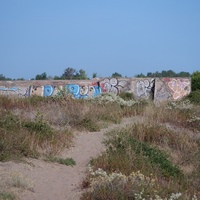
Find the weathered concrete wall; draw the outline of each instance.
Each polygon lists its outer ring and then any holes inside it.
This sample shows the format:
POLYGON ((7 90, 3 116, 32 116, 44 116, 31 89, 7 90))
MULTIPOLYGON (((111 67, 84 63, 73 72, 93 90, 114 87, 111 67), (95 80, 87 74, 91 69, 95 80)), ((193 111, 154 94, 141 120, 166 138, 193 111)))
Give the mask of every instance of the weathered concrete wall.
POLYGON ((154 100, 160 102, 166 100, 174 100, 174 101, 182 99, 185 96, 189 95, 191 91, 191 79, 189 78, 157 78, 155 83, 155 87, 154 100))
POLYGON ((64 92, 72 94, 74 98, 78 99, 82 98, 95 97, 102 93, 113 93, 117 95, 123 92, 128 92, 133 93, 135 99, 154 99, 155 101, 174 100, 178 100, 185 96, 189 94, 191 90, 191 80, 188 78, 102 78, 104 79, 80 80, 47 80, 35 81, 37 80, 29 81, 0 81, 0 94, 7 95, 30 96, 36 95, 43 96, 52 96, 57 95, 64 91, 64 92))

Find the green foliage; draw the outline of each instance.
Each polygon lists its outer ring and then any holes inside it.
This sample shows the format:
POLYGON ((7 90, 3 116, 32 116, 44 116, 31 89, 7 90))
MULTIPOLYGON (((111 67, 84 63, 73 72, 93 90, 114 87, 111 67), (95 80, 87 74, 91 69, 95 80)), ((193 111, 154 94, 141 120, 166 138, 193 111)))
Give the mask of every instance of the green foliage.
POLYGON ((53 132, 51 128, 47 123, 43 122, 43 120, 39 121, 36 118, 36 121, 25 121, 22 123, 23 127, 24 127, 30 131, 30 133, 34 134, 38 134, 36 135, 41 138, 46 138, 50 136, 50 138, 53 134, 53 132))
POLYGON ((81 69, 77 72, 76 73, 73 79, 84 80, 88 79, 87 76, 86 71, 82 69, 81 69))
POLYGON ((0 150, 1 152, 0 157, 0 161, 3 161, 11 159, 16 159, 22 156, 29 156, 31 155, 35 157, 36 156, 35 152, 29 149, 28 145, 28 141, 26 140, 26 136, 27 132, 25 132, 22 128, 20 119, 16 116, 9 112, 8 113, 5 111, 1 111, 0 114, 0 150))
POLYGON ((55 162, 61 164, 69 166, 73 166, 77 164, 76 163, 72 158, 67 158, 65 159, 57 157, 48 157, 46 160, 51 162, 55 162))
POLYGON ((92 78, 96 78, 97 77, 97 73, 93 73, 92 76, 92 78))
POLYGON ((147 77, 142 73, 138 74, 134 76, 138 78, 142 78, 147 77))
POLYGON ((2 74, 0 74, 0 81, 3 80, 13 80, 11 78, 7 78, 2 74))
POLYGON ((192 91, 199 90, 200 90, 200 71, 196 71, 194 72, 193 73, 191 77, 192 81, 192 91))
POLYGON ((196 91, 192 91, 187 97, 188 99, 189 97, 189 99, 192 103, 200 105, 200 90, 194 90, 196 91))
POLYGON ((41 74, 37 74, 35 78, 35 80, 46 80, 47 78, 47 74, 48 73, 44 72, 41 74))
POLYGON ((86 117, 84 118, 79 122, 78 127, 83 128, 84 128, 89 131, 91 132, 100 131, 100 127, 99 126, 92 118, 86 117))
POLYGON ((86 71, 82 69, 81 68, 78 72, 76 69, 72 68, 66 68, 64 71, 63 75, 61 76, 63 79, 74 80, 84 80, 88 79, 87 76, 86 71))
POLYGON ((120 97, 126 101, 133 100, 134 98, 134 97, 133 93, 127 92, 123 92, 119 94, 120 97))
POLYGON ((193 173, 193 179, 189 180, 188 174, 183 171, 183 163, 187 162, 198 167, 199 163, 198 158, 199 156, 197 143, 192 139, 183 132, 179 133, 174 132, 159 125, 138 123, 119 130, 115 129, 107 134, 108 138, 104 141, 107 147, 107 151, 97 158, 91 161, 94 171, 91 172, 88 180, 91 186, 91 192, 85 193, 81 199, 95 199, 98 197, 103 200, 107 198, 108 196, 114 199, 127 199, 131 198, 136 199, 151 199, 175 199, 175 196, 180 196, 179 192, 184 193, 183 199, 191 199, 194 195, 194 187, 196 192, 199 187, 198 169, 194 171, 196 175, 193 173), (155 178, 155 184, 144 184, 139 181, 143 180, 151 180, 145 177, 155 178), (179 157, 175 162, 170 153, 177 154, 179 157), (134 178, 129 175, 138 172, 138 177, 133 181, 134 178), (186 189, 191 192, 187 195, 186 189))
POLYGON ((68 68, 65 69, 63 74, 62 77, 64 79, 69 79, 69 80, 73 79, 74 75, 75 77, 76 69, 68 67, 68 68))
POLYGON ((179 177, 184 175, 182 173, 178 167, 172 164, 167 158, 166 154, 158 149, 157 149, 154 147, 152 147, 145 143, 139 141, 131 137, 132 138, 127 138, 132 149, 133 147, 135 152, 135 153, 147 157, 152 165, 158 167, 163 175, 167 177, 179 177))
POLYGON ((116 72, 114 73, 113 73, 111 77, 116 78, 121 78, 122 76, 120 73, 116 72))
POLYGON ((54 78, 52 79, 57 80, 62 80, 62 76, 54 76, 54 78))
POLYGON ((15 200, 16 198, 14 194, 6 192, 0 192, 0 200, 15 200))
POLYGON ((164 70, 161 72, 157 72, 159 71, 153 72, 148 72, 146 75, 146 76, 143 74, 142 73, 135 76, 137 77, 190 77, 190 73, 188 72, 184 72, 184 71, 177 73, 176 73, 172 70, 164 70))
POLYGON ((12 159, 19 159, 24 156, 27 157, 37 157, 43 154, 44 149, 44 155, 53 154, 57 153, 61 149, 66 146, 71 140, 71 136, 67 130, 63 130, 57 131, 50 127, 50 125, 43 119, 43 115, 38 111, 36 115, 34 121, 28 119, 25 120, 15 115, 10 111, 0 109, 0 161, 4 161, 12 159), (44 148, 48 148, 47 152, 44 148))

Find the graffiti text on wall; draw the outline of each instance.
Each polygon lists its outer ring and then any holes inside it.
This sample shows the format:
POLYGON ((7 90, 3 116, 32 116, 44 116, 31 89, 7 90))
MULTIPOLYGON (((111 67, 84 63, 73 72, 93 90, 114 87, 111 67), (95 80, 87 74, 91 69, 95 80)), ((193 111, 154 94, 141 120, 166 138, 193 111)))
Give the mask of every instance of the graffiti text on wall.
POLYGON ((152 99, 153 98, 155 83, 155 79, 147 80, 149 79, 143 79, 145 80, 141 80, 137 81, 136 85, 137 97, 142 98, 149 98, 150 95, 152 95, 152 99))
POLYGON ((44 96, 44 97, 60 95, 62 91, 64 91, 66 95, 69 94, 71 94, 74 98, 78 99, 82 99, 90 97, 94 97, 98 96, 101 92, 101 89, 99 85, 98 84, 86 85, 70 84, 68 84, 64 86, 53 86, 49 85, 39 86, 30 86, 29 89, 29 96, 37 95, 38 96, 44 96))
POLYGON ((164 78, 163 80, 169 88, 171 90, 173 99, 176 100, 181 98, 189 94, 191 89, 190 88, 190 81, 187 79, 175 78, 169 79, 171 78, 164 78))
POLYGON ((128 82, 124 80, 119 80, 116 78, 105 78, 102 82, 101 80, 101 85, 102 91, 106 93, 110 93, 119 94, 121 92, 126 90, 128 86, 128 82))
POLYGON ((130 79, 104 78, 98 82, 86 81, 88 82, 81 81, 77 81, 77 83, 71 83, 67 84, 63 82, 59 86, 60 82, 52 83, 48 85, 41 85, 41 82, 35 82, 36 85, 32 85, 27 88, 24 84, 18 86, 13 82, 0 82, 0 94, 5 95, 30 96, 42 96, 47 97, 51 96, 66 95, 70 94, 76 99, 83 99, 97 96, 102 93, 111 93, 118 94, 122 92, 132 92, 136 99, 153 99, 155 101, 178 100, 185 96, 189 94, 191 90, 191 82, 189 78, 175 78, 162 78, 150 79, 146 78, 136 79, 130 79))
POLYGON ((15 95, 19 95, 17 96, 23 95, 21 96, 26 96, 27 92, 27 88, 17 87, 7 87, 9 88, 2 86, 0 86, 0 94, 15 95))

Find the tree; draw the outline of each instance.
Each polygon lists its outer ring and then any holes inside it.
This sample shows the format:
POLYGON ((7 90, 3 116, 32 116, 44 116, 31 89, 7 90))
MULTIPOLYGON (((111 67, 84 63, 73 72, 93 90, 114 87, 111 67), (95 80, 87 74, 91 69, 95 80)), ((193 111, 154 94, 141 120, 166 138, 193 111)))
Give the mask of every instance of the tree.
POLYGON ((115 78, 119 78, 123 76, 122 75, 116 72, 114 73, 113 73, 111 77, 115 78))
POLYGON ((196 71, 194 72, 193 73, 191 76, 192 82, 192 91, 199 90, 200 90, 200 71, 196 71))
POLYGON ((45 72, 41 74, 37 74, 35 78, 35 80, 46 80, 47 78, 47 73, 45 72))
POLYGON ((62 76, 63 79, 67 79, 71 80, 75 75, 76 71, 76 69, 72 68, 66 68, 64 71, 63 75, 62 76))
POLYGON ((97 73, 93 73, 92 78, 96 78, 97 77, 97 73))
POLYGON ((136 78, 144 78, 146 76, 142 73, 135 75, 136 78))
POLYGON ((179 77, 190 77, 192 75, 188 72, 183 72, 183 71, 179 73, 176 75, 179 77))
POLYGON ((7 78, 2 74, 0 74, 0 80, 13 80, 11 78, 7 78))
POLYGON ((75 79, 84 80, 88 79, 87 76, 86 71, 82 69, 80 69, 79 72, 76 72, 75 79))
POLYGON ((17 78, 17 80, 25 81, 24 80, 26 79, 22 78, 17 78))
POLYGON ((0 80, 6 80, 5 76, 2 74, 0 74, 0 80))
POLYGON ((153 74, 150 72, 148 72, 147 75, 147 77, 153 77, 153 74))
POLYGON ((61 80, 62 78, 62 76, 54 76, 54 78, 52 79, 57 80, 61 80))

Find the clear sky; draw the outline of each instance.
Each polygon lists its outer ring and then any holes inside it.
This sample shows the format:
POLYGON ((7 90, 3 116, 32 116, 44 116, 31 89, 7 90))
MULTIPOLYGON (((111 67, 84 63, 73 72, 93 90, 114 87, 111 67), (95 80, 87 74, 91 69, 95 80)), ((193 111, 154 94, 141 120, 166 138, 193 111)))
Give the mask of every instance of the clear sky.
POLYGON ((35 78, 36 75, 45 72, 50 76, 62 75, 65 69, 69 67, 77 69, 84 69, 89 77, 94 73, 101 77, 111 76, 115 72, 130 77, 140 73, 152 72, 172 69, 176 72, 185 71, 191 73, 200 69, 200 0, 0 0, 0 74, 10 78, 35 78))

